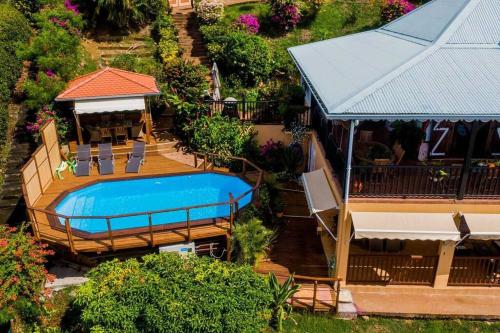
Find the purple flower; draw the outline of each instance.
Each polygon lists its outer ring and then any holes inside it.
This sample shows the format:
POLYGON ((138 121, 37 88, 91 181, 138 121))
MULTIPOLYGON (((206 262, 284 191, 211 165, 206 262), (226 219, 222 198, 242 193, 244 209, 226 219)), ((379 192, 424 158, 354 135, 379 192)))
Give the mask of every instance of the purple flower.
POLYGON ((257 34, 259 30, 260 26, 260 24, 258 18, 254 15, 250 14, 241 14, 236 21, 237 26, 245 27, 243 28, 250 33, 255 34, 257 34))
POLYGON ((52 77, 56 75, 54 71, 51 69, 47 69, 45 72, 45 73, 48 77, 52 77))
POLYGON ((78 14, 79 14, 78 5, 74 4, 72 4, 71 0, 65 0, 64 3, 65 7, 70 11, 72 11, 75 15, 78 14))

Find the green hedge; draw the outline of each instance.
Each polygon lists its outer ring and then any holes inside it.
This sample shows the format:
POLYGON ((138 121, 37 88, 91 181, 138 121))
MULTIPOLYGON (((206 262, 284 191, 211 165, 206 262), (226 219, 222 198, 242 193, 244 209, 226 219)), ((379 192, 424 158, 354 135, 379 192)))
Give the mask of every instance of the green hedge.
POLYGON ((21 43, 26 43, 31 33, 31 29, 28 21, 20 12, 9 4, 4 3, 0 5, 0 149, 5 143, 8 124, 8 118, 7 103, 10 98, 12 89, 19 77, 22 65, 22 61, 16 56, 16 49, 21 43))
POLYGON ((146 255, 140 263, 136 258, 121 262, 116 260, 99 265, 88 274, 89 281, 79 288, 75 303, 81 310, 81 323, 86 331, 111 333, 116 332, 201 332, 205 333, 216 332, 226 333, 237 332, 260 332, 267 327, 270 316, 271 292, 265 279, 259 276, 247 265, 237 265, 206 258, 191 256, 184 258, 172 253, 165 253, 157 255, 146 255))

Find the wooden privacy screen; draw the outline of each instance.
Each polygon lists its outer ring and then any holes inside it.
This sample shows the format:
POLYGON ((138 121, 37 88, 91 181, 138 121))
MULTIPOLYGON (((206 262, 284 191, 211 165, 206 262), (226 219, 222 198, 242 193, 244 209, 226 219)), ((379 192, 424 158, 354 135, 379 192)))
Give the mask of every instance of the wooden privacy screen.
POLYGON ((57 132, 55 122, 51 119, 41 130, 42 145, 39 146, 28 161, 21 170, 24 197, 27 205, 30 206, 34 205, 44 192, 50 185, 53 181, 56 169, 61 164, 61 158, 59 144, 57 138, 57 132))

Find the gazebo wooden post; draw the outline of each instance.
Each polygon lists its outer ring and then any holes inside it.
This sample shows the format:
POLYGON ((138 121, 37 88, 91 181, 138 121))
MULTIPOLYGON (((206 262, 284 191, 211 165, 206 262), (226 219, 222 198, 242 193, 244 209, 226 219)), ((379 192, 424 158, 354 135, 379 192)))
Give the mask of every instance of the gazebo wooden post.
POLYGON ((76 105, 75 101, 73 105, 74 106, 73 113, 75 118, 77 133, 78 138, 78 142, 79 144, 83 144, 83 136, 80 124, 80 121, 79 116, 75 108, 75 103, 76 105))
POLYGON ((151 120, 151 115, 149 105, 149 100, 147 97, 143 97, 145 98, 145 112, 144 110, 146 129, 146 141, 149 145, 151 142, 151 131, 152 127, 151 120))

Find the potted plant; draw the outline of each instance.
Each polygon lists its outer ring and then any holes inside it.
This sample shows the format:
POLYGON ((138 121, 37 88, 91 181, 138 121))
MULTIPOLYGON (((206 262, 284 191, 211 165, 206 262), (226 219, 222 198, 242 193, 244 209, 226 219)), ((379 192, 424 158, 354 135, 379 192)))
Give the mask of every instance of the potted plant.
POLYGON ((280 197, 278 197, 274 200, 273 205, 273 209, 277 218, 282 218, 284 214, 284 209, 286 205, 286 204, 282 198, 280 197))

